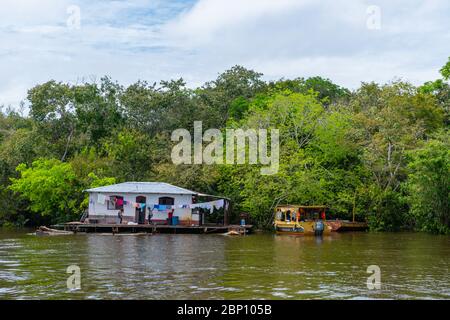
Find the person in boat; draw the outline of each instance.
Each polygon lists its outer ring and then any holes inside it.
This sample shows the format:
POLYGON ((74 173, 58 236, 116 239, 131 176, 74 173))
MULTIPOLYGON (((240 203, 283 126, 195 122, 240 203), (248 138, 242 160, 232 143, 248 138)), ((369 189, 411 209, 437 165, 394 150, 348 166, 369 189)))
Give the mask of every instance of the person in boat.
POLYGON ((286 221, 289 222, 290 222, 291 218, 291 211, 289 210, 287 210, 286 215, 286 221))
POLYGON ((298 211, 298 221, 305 221, 306 214, 303 208, 299 208, 298 211))
POLYGON ((283 215, 282 211, 279 209, 278 209, 276 213, 276 220, 281 221, 282 221, 283 215))
POLYGON ((118 216, 119 224, 122 224, 123 218, 123 214, 124 210, 122 207, 118 212, 118 216))

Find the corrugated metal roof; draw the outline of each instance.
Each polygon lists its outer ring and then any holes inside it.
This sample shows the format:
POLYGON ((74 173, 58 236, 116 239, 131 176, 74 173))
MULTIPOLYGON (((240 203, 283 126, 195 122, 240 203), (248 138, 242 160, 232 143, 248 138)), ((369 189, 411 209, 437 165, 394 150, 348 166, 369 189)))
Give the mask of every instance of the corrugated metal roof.
POLYGON ((84 191, 91 192, 119 193, 146 193, 169 194, 189 194, 194 195, 198 194, 197 192, 172 185, 167 183, 159 182, 126 182, 122 183, 89 189, 84 191))

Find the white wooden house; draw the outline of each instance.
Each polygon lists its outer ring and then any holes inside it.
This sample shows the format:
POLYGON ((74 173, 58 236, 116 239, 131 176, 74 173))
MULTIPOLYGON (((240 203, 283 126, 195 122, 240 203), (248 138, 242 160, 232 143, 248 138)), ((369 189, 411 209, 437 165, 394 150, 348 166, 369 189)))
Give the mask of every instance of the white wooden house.
POLYGON ((196 192, 166 183, 158 182, 127 182, 117 184, 84 190, 89 193, 88 221, 99 223, 117 223, 119 210, 123 208, 123 223, 133 222, 136 223, 147 223, 150 211, 151 211, 153 223, 165 223, 170 215, 178 218, 180 224, 189 225, 199 225, 199 215, 193 214, 190 206, 193 202, 193 197, 200 194, 196 192), (145 220, 142 220, 142 211, 144 212, 145 220))

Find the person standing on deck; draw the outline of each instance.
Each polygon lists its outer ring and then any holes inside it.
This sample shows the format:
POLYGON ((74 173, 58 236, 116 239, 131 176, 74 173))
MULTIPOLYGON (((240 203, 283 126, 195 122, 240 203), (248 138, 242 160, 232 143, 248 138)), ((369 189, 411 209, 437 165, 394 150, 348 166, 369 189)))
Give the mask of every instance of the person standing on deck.
POLYGON ((171 225, 172 225, 172 221, 174 210, 175 209, 172 209, 168 211, 168 224, 171 225))
POLYGON ((122 207, 118 212, 119 225, 120 224, 122 224, 123 218, 123 213, 124 209, 122 207))
POLYGON ((152 211, 150 207, 147 207, 148 213, 148 224, 152 224, 152 219, 153 215, 152 211))

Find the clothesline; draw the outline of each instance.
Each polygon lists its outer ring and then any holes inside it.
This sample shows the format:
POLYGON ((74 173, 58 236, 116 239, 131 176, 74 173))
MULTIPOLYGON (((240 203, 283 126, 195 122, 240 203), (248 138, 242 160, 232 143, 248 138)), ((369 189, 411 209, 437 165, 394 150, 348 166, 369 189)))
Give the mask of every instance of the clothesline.
MULTIPOLYGON (((176 208, 185 209, 191 209, 200 208, 210 210, 212 213, 214 208, 218 209, 223 208, 225 203, 223 199, 202 203, 190 204, 166 205, 162 204, 149 204, 148 207, 151 210, 156 210, 160 211, 171 210, 176 208)), ((148 205, 145 203, 133 202, 110 196, 107 196, 102 194, 98 194, 97 202, 100 204, 105 204, 106 200, 107 201, 117 202, 115 203, 120 206, 125 205, 131 205, 132 207, 144 209, 148 205)), ((95 202, 94 200, 91 200, 91 204, 95 202)))

